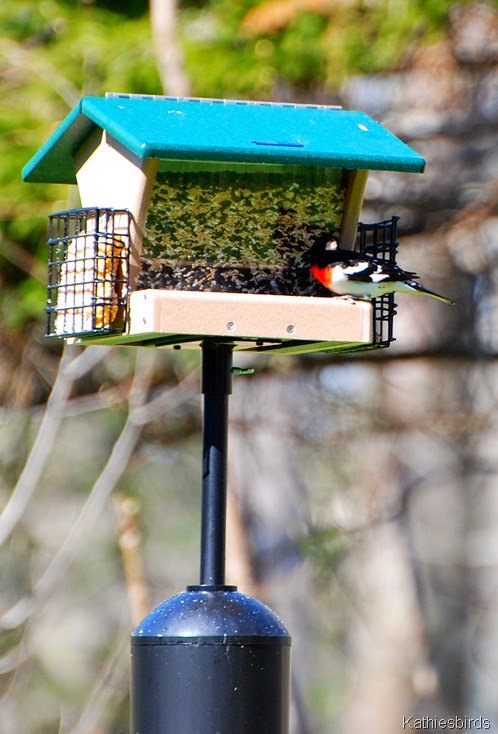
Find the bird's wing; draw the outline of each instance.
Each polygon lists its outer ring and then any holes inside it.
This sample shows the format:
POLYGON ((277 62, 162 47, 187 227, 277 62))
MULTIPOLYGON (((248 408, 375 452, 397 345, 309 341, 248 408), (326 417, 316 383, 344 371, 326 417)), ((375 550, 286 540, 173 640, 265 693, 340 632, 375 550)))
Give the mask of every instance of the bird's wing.
POLYGON ((419 277, 415 273, 404 270, 391 261, 386 261, 367 256, 363 257, 356 255, 354 257, 348 254, 341 258, 340 251, 336 251, 336 262, 330 265, 339 265, 343 271, 345 275, 358 281, 368 282, 393 281, 402 281, 411 280, 419 277))

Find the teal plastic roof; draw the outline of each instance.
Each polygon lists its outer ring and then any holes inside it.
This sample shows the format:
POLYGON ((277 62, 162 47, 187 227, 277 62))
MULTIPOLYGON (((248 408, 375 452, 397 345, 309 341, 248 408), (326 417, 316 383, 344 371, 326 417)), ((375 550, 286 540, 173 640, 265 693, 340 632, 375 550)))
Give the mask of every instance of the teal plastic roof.
POLYGON ((222 161, 327 166, 337 168, 422 172, 426 161, 415 152, 365 113, 324 106, 111 94, 104 97, 84 97, 23 169, 23 179, 31 182, 76 183, 73 155, 95 128, 100 127, 139 157, 175 160, 222 161))

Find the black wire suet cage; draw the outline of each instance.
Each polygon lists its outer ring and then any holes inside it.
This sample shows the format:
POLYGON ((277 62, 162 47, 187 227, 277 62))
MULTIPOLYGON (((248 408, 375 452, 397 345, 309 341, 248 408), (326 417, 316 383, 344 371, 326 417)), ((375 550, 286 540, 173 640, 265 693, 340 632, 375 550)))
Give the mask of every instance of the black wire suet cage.
POLYGON ((64 211, 49 216, 48 266, 47 336, 74 336, 124 331, 128 298, 131 213, 127 211, 103 208, 87 208, 64 211))
MULTIPOLYGON (((397 240, 397 224, 399 220, 399 216, 393 216, 392 218, 381 222, 371 224, 359 223, 358 230, 357 249, 361 252, 385 261, 395 263, 399 244, 397 240)), ((372 300, 373 312, 374 342, 372 346, 378 348, 386 348, 394 340, 393 331, 394 316, 396 315, 396 305, 393 292, 376 298, 372 300)))

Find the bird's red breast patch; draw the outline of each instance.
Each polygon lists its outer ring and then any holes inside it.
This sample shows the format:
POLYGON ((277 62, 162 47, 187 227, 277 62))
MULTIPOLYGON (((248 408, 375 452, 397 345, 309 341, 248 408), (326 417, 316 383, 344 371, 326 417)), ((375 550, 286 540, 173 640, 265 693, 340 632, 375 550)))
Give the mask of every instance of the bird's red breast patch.
POLYGON ((310 269, 313 276, 329 290, 333 290, 333 268, 329 266, 325 267, 321 267, 315 264, 313 264, 310 269))

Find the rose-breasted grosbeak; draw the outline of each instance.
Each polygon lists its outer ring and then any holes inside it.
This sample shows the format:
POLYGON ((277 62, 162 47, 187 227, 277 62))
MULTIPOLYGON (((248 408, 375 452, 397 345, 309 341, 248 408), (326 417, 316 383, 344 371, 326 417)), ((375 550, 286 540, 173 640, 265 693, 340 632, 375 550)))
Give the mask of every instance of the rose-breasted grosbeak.
POLYGON ((310 269, 313 276, 328 289, 336 295, 360 298, 375 298, 385 294, 397 292, 410 293, 429 296, 448 304, 454 304, 451 300, 427 289, 415 281, 419 277, 416 273, 403 270, 395 263, 350 250, 341 249, 336 239, 331 239, 324 245, 315 245, 310 252, 310 269))

